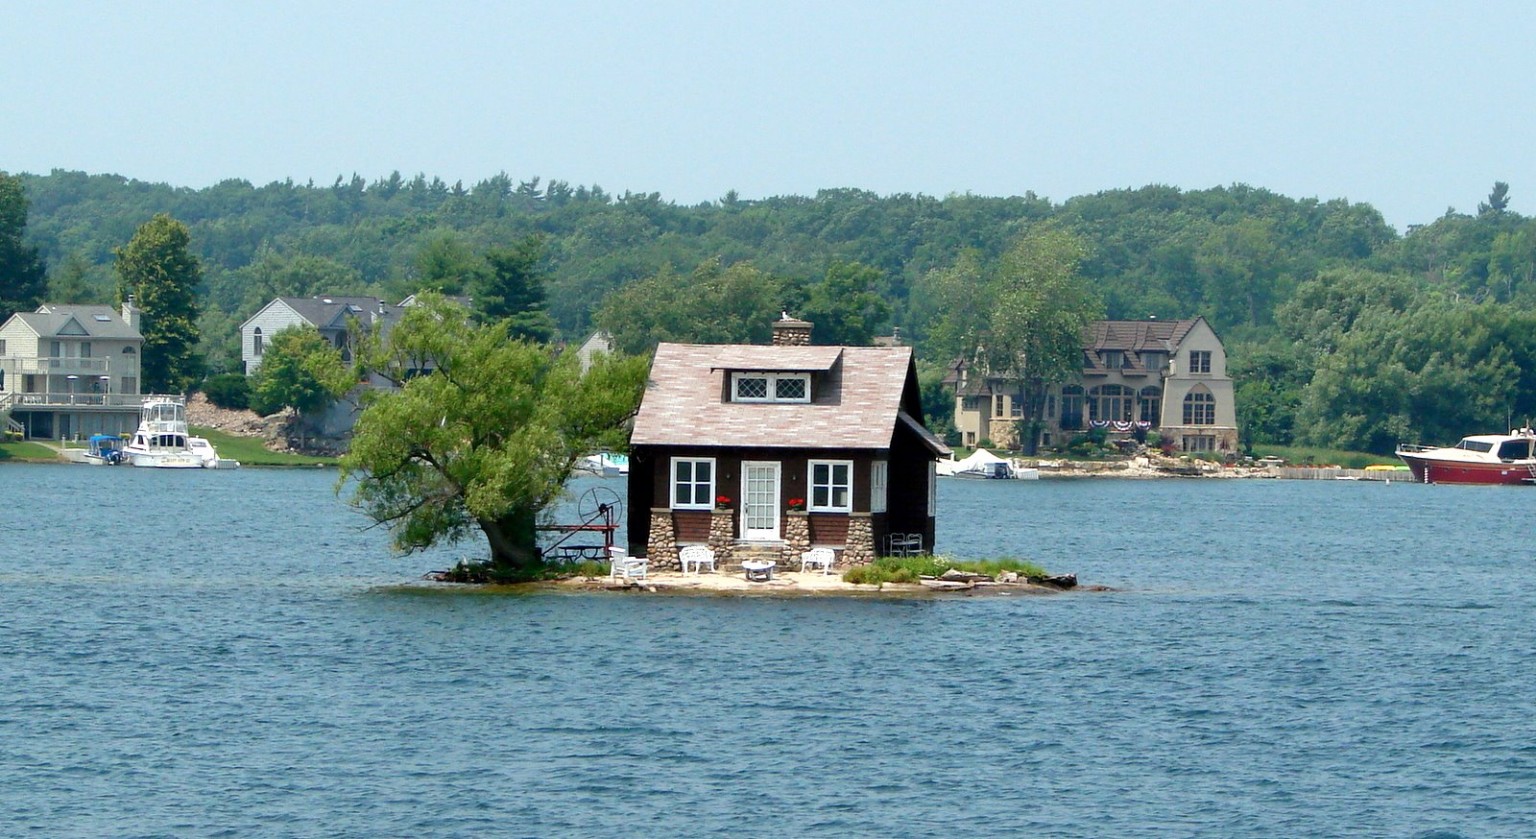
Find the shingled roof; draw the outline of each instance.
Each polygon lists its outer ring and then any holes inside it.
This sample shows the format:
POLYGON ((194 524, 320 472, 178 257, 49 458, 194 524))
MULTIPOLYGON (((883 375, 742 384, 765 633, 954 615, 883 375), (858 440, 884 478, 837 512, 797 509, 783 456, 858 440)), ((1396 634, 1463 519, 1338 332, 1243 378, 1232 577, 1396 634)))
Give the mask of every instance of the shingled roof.
POLYGON ((1097 321, 1089 328, 1085 343, 1087 347, 1096 350, 1118 350, 1136 352, 1147 350, 1168 352, 1178 345, 1200 319, 1183 320, 1109 320, 1097 321))
MULTIPOLYGON (((663 343, 656 349, 647 390, 634 423, 633 445, 687 445, 816 449, 887 449, 902 415, 902 397, 913 355, 909 347, 786 347, 663 343), (732 370, 819 371, 811 403, 736 403, 727 400, 727 377, 732 370)), ((929 445, 948 451, 928 434, 929 445)))
POLYGON ((123 320, 120 311, 113 306, 78 304, 44 304, 38 311, 17 313, 16 317, 41 337, 86 337, 104 339, 142 340, 142 334, 123 320))

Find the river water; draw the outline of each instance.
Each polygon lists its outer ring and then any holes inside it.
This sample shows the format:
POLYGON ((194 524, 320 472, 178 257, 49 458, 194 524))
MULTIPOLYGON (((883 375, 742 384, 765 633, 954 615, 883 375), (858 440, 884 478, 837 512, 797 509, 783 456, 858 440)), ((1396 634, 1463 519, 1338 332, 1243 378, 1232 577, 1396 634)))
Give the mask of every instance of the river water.
POLYGON ((939 549, 962 556, 1018 555, 1118 592, 933 600, 703 598, 601 594, 492 595, 413 582, 469 549, 402 558, 333 495, 334 472, 260 470, 196 473, 58 466, 0 465, 0 822, 4 836, 891 836, 1527 837, 1536 835, 1536 642, 1536 555, 1528 530, 1531 490, 1358 482, 1182 481, 941 482, 939 549))

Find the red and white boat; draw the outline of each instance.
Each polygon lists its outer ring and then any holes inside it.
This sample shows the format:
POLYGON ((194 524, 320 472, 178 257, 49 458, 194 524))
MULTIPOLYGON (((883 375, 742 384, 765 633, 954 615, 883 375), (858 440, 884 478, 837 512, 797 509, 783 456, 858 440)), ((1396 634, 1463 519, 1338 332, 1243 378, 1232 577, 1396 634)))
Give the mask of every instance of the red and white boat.
POLYGON ((1408 465, 1415 480, 1425 483, 1493 484, 1536 484, 1536 431, 1528 427, 1510 431, 1506 434, 1468 436, 1452 447, 1433 447, 1413 445, 1400 445, 1395 454, 1408 465))

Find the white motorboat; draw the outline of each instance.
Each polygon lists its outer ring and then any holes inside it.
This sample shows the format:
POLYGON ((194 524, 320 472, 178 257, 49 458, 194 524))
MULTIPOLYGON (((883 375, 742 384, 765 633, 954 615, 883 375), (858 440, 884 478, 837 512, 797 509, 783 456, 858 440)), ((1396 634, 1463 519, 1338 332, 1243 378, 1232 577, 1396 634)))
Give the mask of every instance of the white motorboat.
POLYGON ((204 456, 192 448, 185 418, 185 403, 180 397, 162 396, 150 396, 145 399, 141 411, 141 421, 131 440, 123 449, 123 456, 135 467, 165 468, 205 468, 204 456))
POLYGON ((239 468, 239 461, 220 457, 210 442, 205 438, 193 436, 188 436, 189 448, 202 459, 204 468, 219 469, 230 469, 239 468))
POLYGON ((83 462, 89 465, 120 465, 123 461, 123 441, 115 435, 98 434, 89 438, 88 448, 82 457, 83 462))

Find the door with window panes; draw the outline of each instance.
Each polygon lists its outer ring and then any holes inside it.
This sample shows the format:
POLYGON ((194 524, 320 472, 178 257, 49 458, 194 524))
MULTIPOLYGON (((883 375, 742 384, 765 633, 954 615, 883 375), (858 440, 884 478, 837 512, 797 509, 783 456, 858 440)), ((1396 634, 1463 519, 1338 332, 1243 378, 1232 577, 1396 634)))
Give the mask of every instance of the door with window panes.
POLYGON ((741 518, 742 539, 752 541, 771 541, 780 539, 779 506, 781 464, 777 462, 757 462, 747 461, 742 463, 741 518))

